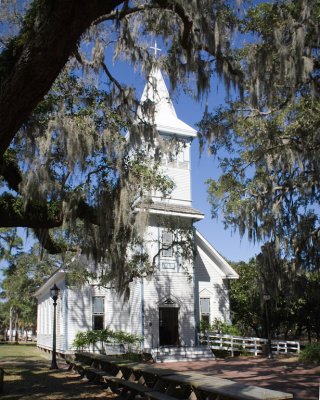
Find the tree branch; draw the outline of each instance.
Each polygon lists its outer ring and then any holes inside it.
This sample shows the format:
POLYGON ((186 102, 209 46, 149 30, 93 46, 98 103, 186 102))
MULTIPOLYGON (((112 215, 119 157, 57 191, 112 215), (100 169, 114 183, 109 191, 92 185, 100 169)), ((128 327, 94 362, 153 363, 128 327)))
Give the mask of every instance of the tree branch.
POLYGON ((123 3, 123 0, 111 0, 107 1, 95 0, 49 0, 45 2, 34 0, 24 20, 25 22, 23 28, 18 36, 11 40, 6 49, 1 52, 0 60, 0 161, 17 131, 23 124, 39 102, 49 90, 52 84, 76 47, 80 37, 99 16, 109 14, 118 6, 123 3))

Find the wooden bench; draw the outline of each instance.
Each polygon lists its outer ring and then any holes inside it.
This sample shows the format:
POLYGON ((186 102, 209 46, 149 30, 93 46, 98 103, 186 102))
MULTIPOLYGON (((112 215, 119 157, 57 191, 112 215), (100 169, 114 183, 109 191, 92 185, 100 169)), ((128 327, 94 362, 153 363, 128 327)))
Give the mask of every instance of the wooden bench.
POLYGON ((206 398, 211 400, 219 398, 219 400, 279 400, 292 399, 292 394, 272 390, 244 384, 226 379, 189 372, 176 372, 172 370, 164 370, 139 363, 134 363, 130 361, 117 360, 113 360, 108 357, 96 354, 89 354, 78 355, 73 364, 81 373, 91 379, 103 382, 113 391, 120 395, 121 400, 130 400, 137 396, 153 400, 164 400, 187 399, 194 400, 206 398), (102 364, 105 368, 101 369, 102 364))
POLYGON ((170 396, 164 393, 159 392, 155 391, 154 391, 146 393, 146 397, 149 399, 156 400, 177 400, 177 398, 175 397, 170 396))
POLYGON ((92 367, 88 366, 84 366, 83 373, 89 381, 92 381, 98 383, 102 381, 102 382, 107 383, 111 380, 117 378, 106 371, 92 367))
POLYGON ((222 378, 189 372, 182 372, 160 378, 171 384, 167 391, 169 395, 173 394, 172 389, 173 391, 174 386, 179 387, 188 386, 192 389, 193 393, 192 397, 200 399, 205 398, 213 399, 218 398, 221 400, 271 400, 279 400, 292 399, 293 395, 288 393, 268 389, 249 385, 222 378))
POLYGON ((141 395, 145 397, 147 393, 154 390, 154 389, 146 386, 140 383, 126 380, 125 379, 113 378, 109 383, 111 390, 119 395, 119 399, 124 400, 134 399, 137 395, 141 395))

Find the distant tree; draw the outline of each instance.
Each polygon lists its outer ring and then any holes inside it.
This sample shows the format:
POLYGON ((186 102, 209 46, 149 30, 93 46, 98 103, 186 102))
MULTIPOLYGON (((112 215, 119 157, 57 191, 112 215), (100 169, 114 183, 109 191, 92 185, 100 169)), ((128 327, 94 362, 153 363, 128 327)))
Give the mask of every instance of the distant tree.
POLYGON ((241 333, 246 335, 254 333, 256 336, 261 337, 263 333, 262 330, 264 325, 263 310, 261 307, 261 295, 262 291, 261 286, 261 281, 258 268, 254 259, 252 259, 248 262, 231 263, 239 275, 239 279, 231 282, 230 285, 230 305, 232 312, 232 323, 240 329, 241 333))
POLYGON ((14 256, 16 254, 22 251, 23 246, 23 242, 21 238, 17 232, 17 228, 0 228, 0 265, 4 262, 9 262, 14 256))
POLYGON ((14 328, 17 333, 20 329, 26 331, 31 330, 35 332, 36 328, 37 314, 37 301, 34 295, 36 290, 42 285, 44 280, 48 278, 58 267, 57 260, 53 257, 47 256, 39 257, 39 251, 35 247, 31 253, 22 253, 16 256, 10 263, 8 267, 3 270, 4 277, 1 284, 1 297, 4 302, 1 311, 1 317, 3 330, 10 330, 10 339, 13 339, 12 334, 14 328))
POLYGON ((285 257, 298 269, 313 271, 320 269, 320 227, 319 214, 320 188, 319 184, 320 110, 319 15, 320 1, 277 1, 258 4, 250 9, 242 22, 242 31, 259 39, 241 48, 236 54, 245 74, 246 88, 243 99, 237 99, 211 113, 206 114, 200 125, 203 143, 207 143, 211 152, 219 157, 222 173, 218 180, 208 180, 208 190, 213 215, 222 210, 225 225, 238 230, 242 236, 247 233, 249 240, 261 242, 269 241, 268 258, 276 265, 279 258, 285 257), (227 155, 220 150, 227 151, 227 155))
POLYGON ((302 271, 297 273, 289 262, 279 259, 278 264, 268 263, 264 259, 268 252, 268 244, 258 256, 247 263, 243 262, 232 263, 239 275, 239 279, 231 282, 230 289, 230 298, 232 314, 232 322, 241 330, 242 334, 248 335, 253 333, 259 337, 266 337, 266 303, 264 296, 269 295, 268 305, 270 313, 270 328, 274 337, 281 337, 285 339, 308 337, 309 341, 319 340, 319 300, 320 286, 319 273, 302 271))

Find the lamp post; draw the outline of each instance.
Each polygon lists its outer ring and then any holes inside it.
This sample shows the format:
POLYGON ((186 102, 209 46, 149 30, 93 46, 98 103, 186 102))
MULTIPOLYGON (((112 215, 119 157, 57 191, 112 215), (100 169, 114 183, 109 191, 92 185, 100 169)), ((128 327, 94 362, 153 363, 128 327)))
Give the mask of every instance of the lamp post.
POLYGON ((58 369, 58 366, 56 360, 56 310, 57 302, 59 291, 60 290, 55 283, 54 285, 50 290, 50 296, 53 300, 54 313, 53 318, 53 336, 52 355, 51 370, 58 369))
POLYGON ((269 294, 264 294, 263 298, 264 298, 265 303, 266 321, 267 339, 268 358, 269 359, 273 358, 272 351, 271 339, 270 320, 270 315, 269 304, 271 297, 269 294))

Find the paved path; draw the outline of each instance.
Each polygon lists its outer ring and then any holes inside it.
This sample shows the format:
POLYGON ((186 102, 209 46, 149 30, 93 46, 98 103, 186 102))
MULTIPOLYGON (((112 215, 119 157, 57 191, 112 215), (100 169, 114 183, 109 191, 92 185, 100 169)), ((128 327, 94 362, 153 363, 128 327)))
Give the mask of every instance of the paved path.
POLYGON ((297 362, 297 358, 278 358, 270 360, 260 357, 236 357, 234 358, 221 359, 213 361, 168 363, 156 364, 160 367, 173 368, 179 371, 192 371, 229 379, 258 386, 290 393, 294 395, 294 400, 320 400, 319 386, 320 380, 320 367, 313 364, 302 364, 297 362))

